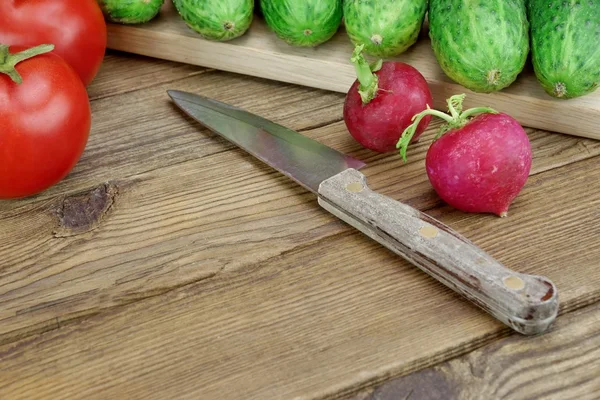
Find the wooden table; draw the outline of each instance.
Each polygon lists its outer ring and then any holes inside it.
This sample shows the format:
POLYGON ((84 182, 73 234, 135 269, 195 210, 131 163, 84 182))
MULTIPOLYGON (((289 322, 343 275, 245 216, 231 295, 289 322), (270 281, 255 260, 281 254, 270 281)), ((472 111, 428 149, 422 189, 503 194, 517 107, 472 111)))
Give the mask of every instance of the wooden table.
POLYGON ((93 129, 85 154, 69 178, 34 198, 0 203, 0 399, 387 399, 600 399, 600 210, 600 142, 529 129, 535 157, 531 178, 505 219, 457 212, 439 201, 426 179, 423 157, 438 125, 434 123, 404 165, 396 154, 381 156, 363 149, 348 135, 341 117, 343 95, 130 55, 110 53, 91 89, 93 129), (551 331, 539 337, 521 337, 401 259, 320 208, 311 193, 194 123, 171 104, 166 89, 194 91, 242 107, 290 127, 370 163, 364 171, 375 190, 416 207, 449 224, 512 269, 549 276, 560 289, 561 313, 551 331))

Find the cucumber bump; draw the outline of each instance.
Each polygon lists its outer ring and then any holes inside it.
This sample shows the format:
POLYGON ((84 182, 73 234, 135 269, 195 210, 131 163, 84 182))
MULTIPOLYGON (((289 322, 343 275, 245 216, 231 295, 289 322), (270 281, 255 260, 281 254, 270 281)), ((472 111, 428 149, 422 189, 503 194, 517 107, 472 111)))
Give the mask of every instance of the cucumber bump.
POLYGON ((531 26, 532 61, 536 77, 546 92, 553 97, 565 99, 579 97, 595 91, 600 85, 600 0, 586 0, 552 1, 528 0, 528 15, 531 26))
POLYGON ((248 29, 252 23, 254 10, 254 0, 172 0, 175 7, 182 18, 188 26, 202 37, 209 40, 218 41, 227 41, 242 36, 248 29))
POLYGON ((503 89, 513 83, 524 68, 529 52, 529 23, 527 19, 525 0, 431 0, 429 11, 430 35, 434 52, 439 64, 448 77, 465 87, 475 92, 489 93, 503 89))
POLYGON ((153 19, 159 12, 165 0, 97 0, 107 20, 111 22, 126 24, 139 24, 147 22, 153 19))
POLYGON ((327 41, 338 31, 343 15, 342 0, 261 0, 260 4, 266 23, 280 39, 293 46, 314 47, 327 41))
POLYGON ((346 31, 354 45, 364 45, 364 52, 373 56, 382 57, 388 57, 395 56, 404 52, 410 47, 416 43, 423 24, 428 5, 428 0, 344 0, 344 18, 346 31))

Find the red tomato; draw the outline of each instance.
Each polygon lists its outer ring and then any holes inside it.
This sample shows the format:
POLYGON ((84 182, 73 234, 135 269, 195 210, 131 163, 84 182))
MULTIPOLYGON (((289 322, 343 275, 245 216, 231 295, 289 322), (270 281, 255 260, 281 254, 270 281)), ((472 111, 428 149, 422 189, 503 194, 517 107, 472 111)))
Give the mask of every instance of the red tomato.
POLYGON ((55 45, 55 52, 71 65, 79 75, 86 86, 91 82, 98 72, 106 50, 107 38, 106 23, 100 8, 95 0, 0 0, 0 43, 16 46, 34 47, 41 44, 50 43, 55 45))
MULTIPOLYGON (((17 64, 15 68, 22 78, 22 83, 16 83, 6 74, 0 72, 0 199, 19 198, 36 194, 50 187, 65 177, 77 163, 86 145, 91 125, 91 113, 87 92, 79 77, 69 65, 58 55, 50 53, 35 56, 17 64)), ((2 70, 3 50, 0 45, 0 70, 2 70)), ((10 52, 14 54, 24 48, 11 47, 10 52)))

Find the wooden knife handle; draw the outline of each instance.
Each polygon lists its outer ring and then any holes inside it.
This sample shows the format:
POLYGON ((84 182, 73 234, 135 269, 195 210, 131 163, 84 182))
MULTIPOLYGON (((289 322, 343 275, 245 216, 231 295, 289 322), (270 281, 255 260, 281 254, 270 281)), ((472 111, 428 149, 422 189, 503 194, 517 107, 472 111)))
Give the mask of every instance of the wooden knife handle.
POLYGON ((321 183, 319 190, 319 204, 328 211, 387 247, 439 281, 464 296, 475 304, 518 332, 528 335, 538 334, 547 330, 556 317, 558 310, 558 294, 555 285, 545 277, 518 273, 505 267, 471 242, 437 220, 407 205, 371 191, 367 186, 366 177, 357 170, 349 169, 321 183))

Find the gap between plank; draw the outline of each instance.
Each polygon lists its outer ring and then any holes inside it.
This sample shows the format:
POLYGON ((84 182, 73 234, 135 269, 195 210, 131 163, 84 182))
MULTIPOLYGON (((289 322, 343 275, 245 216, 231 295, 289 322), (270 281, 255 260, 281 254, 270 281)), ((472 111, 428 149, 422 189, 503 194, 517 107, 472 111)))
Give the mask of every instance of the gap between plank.
MULTIPOLYGON (((503 387, 512 380, 519 380, 514 376, 520 373, 526 374, 534 369, 543 370, 545 366, 549 366, 557 362, 576 359, 582 356, 577 354, 574 358, 564 358, 557 360, 550 354, 543 362, 532 367, 530 363, 505 376, 499 382, 493 381, 500 376, 486 373, 489 366, 495 365, 495 361, 505 362, 505 357, 510 359, 512 353, 515 362, 521 361, 522 348, 527 346, 528 339, 523 339, 516 335, 508 335, 507 338, 499 338, 494 342, 468 353, 458 356, 411 373, 407 373, 375 385, 369 386, 340 395, 319 398, 326 399, 362 400, 390 399, 411 387, 419 392, 418 398, 421 399, 430 394, 439 396, 441 389, 449 389, 456 398, 471 398, 476 392, 469 384, 479 385, 478 389, 494 387, 503 387), (435 383, 440 382, 439 388, 435 383), (492 381, 485 379, 491 377, 492 381), (457 389, 456 393, 451 389, 457 389), (517 349, 512 351, 508 348, 517 349), (477 354, 481 349, 482 353, 477 354)), ((558 344, 558 337, 564 337, 565 331, 573 330, 578 318, 582 317, 585 325, 587 314, 597 314, 599 303, 590 304, 568 314, 554 332, 550 332, 554 337, 548 339, 553 342, 550 346, 552 351, 565 353, 564 349, 569 349, 563 344, 558 344)), ((532 359, 540 352, 535 346, 537 340, 541 341, 542 349, 545 344, 544 336, 536 338, 531 338, 533 347, 529 346, 531 353, 526 352, 523 360, 532 359)), ((508 393, 504 392, 504 398, 526 385, 538 381, 542 377, 538 376, 532 380, 520 380, 519 384, 511 384, 512 388, 508 393)), ((538 397, 555 392, 557 388, 550 388, 549 392, 540 393, 538 384, 538 397)), ((593 359, 582 364, 577 364, 580 368, 593 362, 593 359)), ((594 378, 590 377, 584 380, 580 380, 577 384, 588 382, 594 378)), ((589 340, 590 336, 577 336, 578 339, 589 340)), ((570 387, 561 385, 561 389, 565 391, 570 387)), ((496 374, 500 372, 496 364, 496 374)), ((572 364, 569 370, 576 366, 572 364)), ((548 376, 554 372, 549 371, 548 376)))
POLYGON ((218 70, 212 69, 206 69, 199 71, 193 72, 188 75, 182 77, 169 80, 161 81, 157 81, 156 83, 141 87, 137 88, 126 89, 109 94, 90 97, 89 101, 91 102, 95 101, 109 98, 130 93, 144 90, 148 89, 165 84, 170 83, 177 82, 177 81, 193 77, 211 73, 218 72, 218 70))

